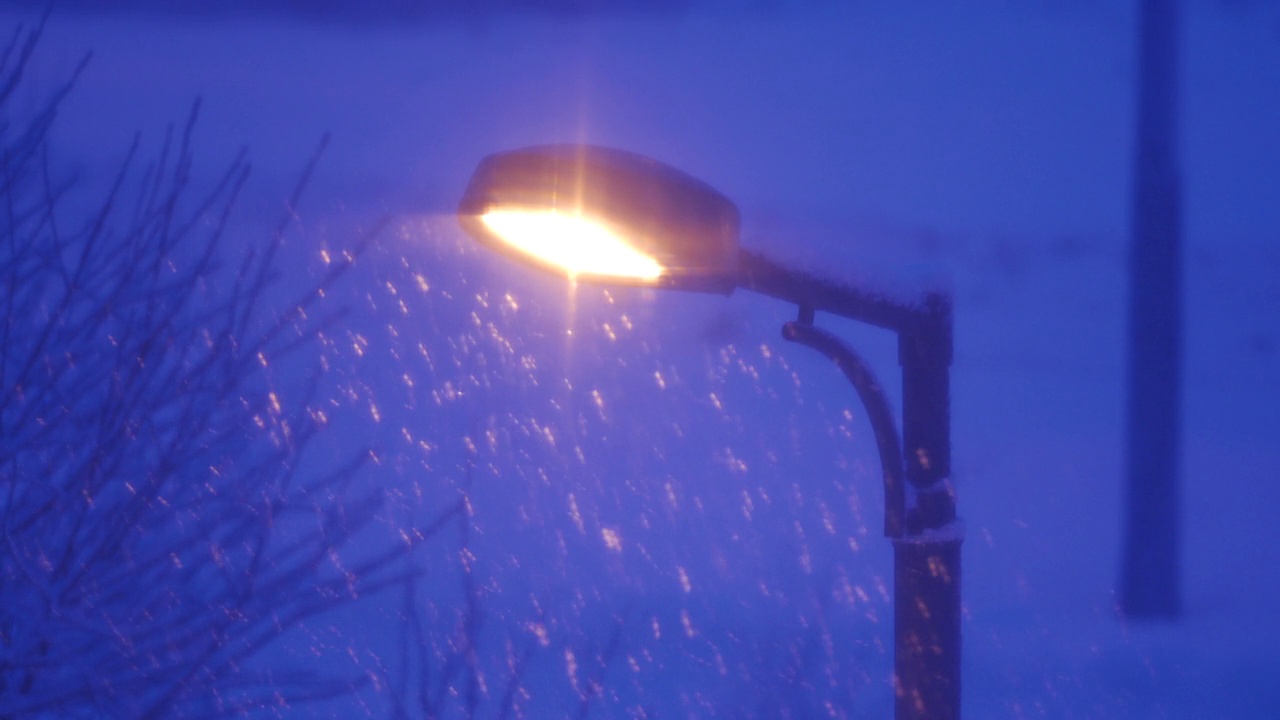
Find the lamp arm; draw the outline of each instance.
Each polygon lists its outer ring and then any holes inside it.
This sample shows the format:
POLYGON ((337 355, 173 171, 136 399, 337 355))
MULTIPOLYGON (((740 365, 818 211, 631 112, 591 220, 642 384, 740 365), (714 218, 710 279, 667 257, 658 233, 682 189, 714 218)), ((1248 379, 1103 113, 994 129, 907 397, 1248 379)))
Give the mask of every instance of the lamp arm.
POLYGON ((807 308, 801 307, 801 321, 787 322, 781 331, 784 339, 813 348, 833 361, 853 385, 867 412, 875 438, 880 458, 885 494, 885 536, 892 538, 902 538, 905 530, 906 500, 901 444, 891 409, 882 388, 863 359, 836 336, 811 324, 812 314, 807 308))
POLYGON ((785 266, 759 253, 740 248, 737 257, 736 280, 737 287, 787 301, 814 311, 823 311, 899 333, 922 326, 932 319, 933 312, 928 308, 879 293, 840 283, 785 266))

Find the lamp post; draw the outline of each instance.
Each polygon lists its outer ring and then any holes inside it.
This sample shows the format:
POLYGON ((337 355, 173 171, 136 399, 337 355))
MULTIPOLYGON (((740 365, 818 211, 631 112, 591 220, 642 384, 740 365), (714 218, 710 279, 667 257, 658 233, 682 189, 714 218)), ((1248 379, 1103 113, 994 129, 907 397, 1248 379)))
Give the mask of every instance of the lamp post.
POLYGON ((457 211, 462 228, 483 244, 514 259, 578 281, 731 294, 737 287, 778 298, 798 306, 797 320, 784 324, 783 338, 814 348, 834 361, 852 384, 866 407, 877 442, 885 490, 885 533, 894 546, 894 665, 895 717, 899 720, 949 720, 960 717, 960 546, 963 538, 950 479, 949 367, 952 355, 952 319, 950 297, 937 291, 906 301, 836 283, 782 266, 760 255, 738 247, 739 215, 736 205, 705 183, 649 158, 614 149, 581 145, 550 145, 491 155, 479 164, 457 211), (904 398, 901 437, 881 388, 859 355, 833 335, 814 325, 816 312, 830 313, 896 332, 904 398))

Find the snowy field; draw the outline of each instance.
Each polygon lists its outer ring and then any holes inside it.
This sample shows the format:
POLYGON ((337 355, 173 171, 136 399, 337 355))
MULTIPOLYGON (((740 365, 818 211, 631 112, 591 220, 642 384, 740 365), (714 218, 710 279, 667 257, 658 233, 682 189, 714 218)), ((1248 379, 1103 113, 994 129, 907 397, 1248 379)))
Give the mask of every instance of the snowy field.
MULTIPOLYGON (((1266 3, 1186 3, 1183 132, 1188 310, 1184 474, 1185 618, 1172 624, 1127 624, 1114 611, 1120 534, 1124 270, 1134 78, 1135 13, 1111 3, 982 3, 813 3, 734 14, 721 4, 681 13, 573 18, 490 15, 401 27, 300 21, 54 15, 21 100, 33 107, 92 49, 95 57, 65 104, 55 132, 57 163, 97 184, 108 178, 136 130, 152 141, 203 97, 196 147, 209 178, 242 145, 249 146, 256 176, 244 203, 246 237, 279 215, 290 184, 324 132, 332 138, 289 245, 299 267, 385 214, 393 218, 348 290, 358 308, 332 357, 344 439, 383 447, 384 462, 364 476, 394 498, 383 520, 389 534, 429 518, 465 488, 474 514, 465 552, 445 534, 415 551, 431 569, 420 593, 427 651, 444 658, 462 603, 457 589, 467 567, 486 611, 479 652, 488 678, 482 716, 496 716, 509 658, 529 656, 522 706, 529 717, 688 717, 888 717, 891 713, 890 550, 883 538, 875 450, 855 396, 827 361, 779 338, 791 307, 741 293, 727 298, 571 289, 487 254, 462 236, 451 214, 477 160, 492 152, 546 142, 594 142, 644 153, 689 171, 737 201, 744 216, 744 245, 840 279, 894 278, 943 267, 956 290, 953 447, 965 541, 964 712, 972 718, 1280 718, 1280 521, 1280 94, 1280 10, 1266 3)), ((398 595, 308 629, 280 652, 306 654, 321 645, 360 669, 394 665, 409 635, 398 595)), ((880 333, 819 317, 873 360, 887 387, 897 385, 893 344, 880 333)), ((353 703, 324 710, 336 717, 390 717, 395 685, 365 687, 353 703)))

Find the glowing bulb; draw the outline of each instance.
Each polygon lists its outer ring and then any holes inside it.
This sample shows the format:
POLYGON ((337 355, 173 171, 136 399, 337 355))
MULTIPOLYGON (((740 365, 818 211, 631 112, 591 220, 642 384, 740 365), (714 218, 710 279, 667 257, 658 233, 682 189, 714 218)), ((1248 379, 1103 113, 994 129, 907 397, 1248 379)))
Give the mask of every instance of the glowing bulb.
POLYGON ((553 211, 491 210, 481 217, 482 222, 502 240, 524 254, 562 269, 571 276, 584 275, 654 281, 661 276, 663 268, 654 258, 637 250, 621 237, 602 225, 585 218, 553 211))

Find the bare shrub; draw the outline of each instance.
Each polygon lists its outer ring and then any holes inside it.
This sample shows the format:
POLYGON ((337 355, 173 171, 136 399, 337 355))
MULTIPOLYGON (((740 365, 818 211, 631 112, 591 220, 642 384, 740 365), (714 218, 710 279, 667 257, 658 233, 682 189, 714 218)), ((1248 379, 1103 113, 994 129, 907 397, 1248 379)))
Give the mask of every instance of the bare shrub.
POLYGON ((356 252, 338 253, 289 302, 277 302, 290 290, 272 283, 287 222, 257 247, 238 252, 226 245, 228 219, 250 171, 243 154, 208 189, 194 190, 192 136, 198 105, 183 128, 171 128, 154 160, 142 162, 137 139, 109 189, 91 213, 63 210, 81 201, 77 184, 51 172, 47 136, 68 82, 30 122, 14 123, 8 108, 35 49, 41 28, 17 30, 0 59, 0 203, 0 658, 0 717, 195 717, 237 715, 352 691, 361 681, 354 671, 335 677, 309 664, 259 661, 270 645, 301 622, 403 581, 402 546, 362 547, 355 553, 351 539, 371 522, 381 497, 356 481, 367 452, 316 473, 303 460, 326 428, 325 409, 314 400, 323 374, 323 332, 342 317, 323 298, 353 262, 356 252))

